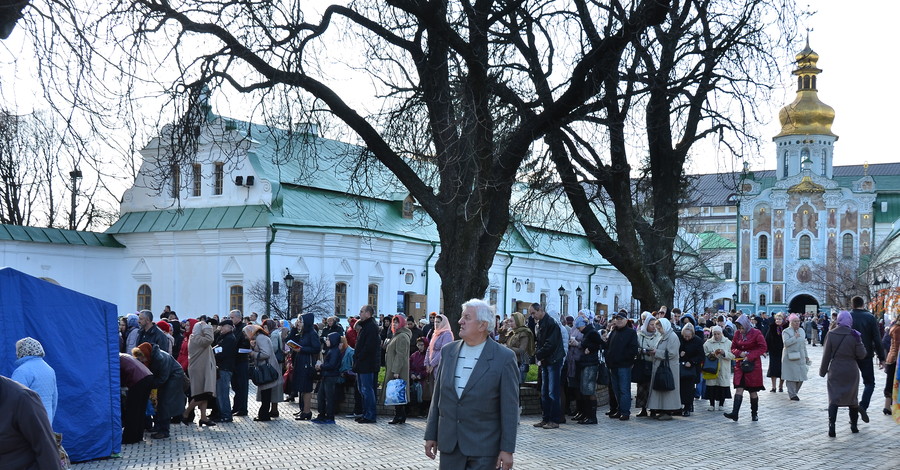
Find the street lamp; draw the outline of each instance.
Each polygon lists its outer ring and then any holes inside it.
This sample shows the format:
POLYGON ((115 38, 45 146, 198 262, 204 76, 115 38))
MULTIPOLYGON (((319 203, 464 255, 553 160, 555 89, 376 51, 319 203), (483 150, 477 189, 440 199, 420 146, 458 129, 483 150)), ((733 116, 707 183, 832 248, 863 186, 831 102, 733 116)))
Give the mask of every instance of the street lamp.
POLYGON ((76 198, 78 190, 78 180, 82 178, 83 176, 82 172, 77 168, 73 169, 75 170, 69 172, 72 184, 71 203, 71 210, 69 216, 69 230, 75 230, 76 224, 76 198))
POLYGON ((732 296, 733 303, 732 308, 736 308, 736 307, 738 300, 738 294, 735 292, 732 296))
POLYGON ((289 270, 287 270, 287 273, 284 278, 284 282, 286 289, 287 300, 288 306, 288 317, 290 318, 292 315, 292 304, 291 306, 292 298, 292 286, 295 278, 291 275, 289 270))

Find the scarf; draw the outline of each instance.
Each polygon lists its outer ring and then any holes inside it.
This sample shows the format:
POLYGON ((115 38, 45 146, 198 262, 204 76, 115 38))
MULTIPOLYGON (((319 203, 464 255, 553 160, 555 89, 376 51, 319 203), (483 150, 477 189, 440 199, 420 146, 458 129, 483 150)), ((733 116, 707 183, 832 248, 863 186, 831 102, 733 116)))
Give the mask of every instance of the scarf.
POLYGON ((533 357, 535 352, 535 340, 534 335, 530 329, 528 328, 523 314, 515 311, 512 315, 515 324, 514 333, 518 336, 525 337, 527 343, 525 346, 525 350, 529 357, 533 357))

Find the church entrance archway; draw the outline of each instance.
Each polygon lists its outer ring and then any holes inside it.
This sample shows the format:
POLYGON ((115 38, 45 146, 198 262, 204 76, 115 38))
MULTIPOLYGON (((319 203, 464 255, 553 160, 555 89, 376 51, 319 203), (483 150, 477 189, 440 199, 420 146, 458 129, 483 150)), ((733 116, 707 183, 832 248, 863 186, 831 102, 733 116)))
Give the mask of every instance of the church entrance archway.
POLYGON ((816 313, 818 312, 819 302, 812 296, 804 294, 801 294, 794 297, 789 304, 788 313, 804 313, 809 312, 816 313))

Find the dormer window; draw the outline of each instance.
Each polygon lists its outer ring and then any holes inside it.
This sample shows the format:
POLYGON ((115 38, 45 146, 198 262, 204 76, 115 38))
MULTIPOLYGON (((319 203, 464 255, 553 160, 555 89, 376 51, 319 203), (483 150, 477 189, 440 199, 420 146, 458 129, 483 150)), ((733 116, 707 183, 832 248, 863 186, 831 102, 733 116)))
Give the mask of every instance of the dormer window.
POLYGON ((408 195, 403 201, 402 206, 402 217, 410 220, 413 216, 414 210, 414 199, 412 195, 408 195))

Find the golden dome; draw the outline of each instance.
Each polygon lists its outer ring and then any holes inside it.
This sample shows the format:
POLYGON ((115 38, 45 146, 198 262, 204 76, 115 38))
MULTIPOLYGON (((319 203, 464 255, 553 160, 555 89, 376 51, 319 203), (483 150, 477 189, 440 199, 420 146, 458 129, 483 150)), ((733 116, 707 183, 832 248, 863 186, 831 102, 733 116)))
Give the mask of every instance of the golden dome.
POLYGON ((795 56, 798 68, 792 72, 797 76, 798 86, 796 99, 790 104, 781 109, 779 113, 779 119, 783 129, 775 138, 792 135, 825 135, 838 137, 830 131, 835 115, 834 109, 819 100, 816 85, 817 75, 823 71, 816 67, 819 56, 809 46, 808 41, 806 47, 795 56))
POLYGON ((791 194, 798 193, 824 193, 826 188, 812 181, 811 177, 808 174, 801 179, 801 182, 789 188, 787 192, 791 194))

